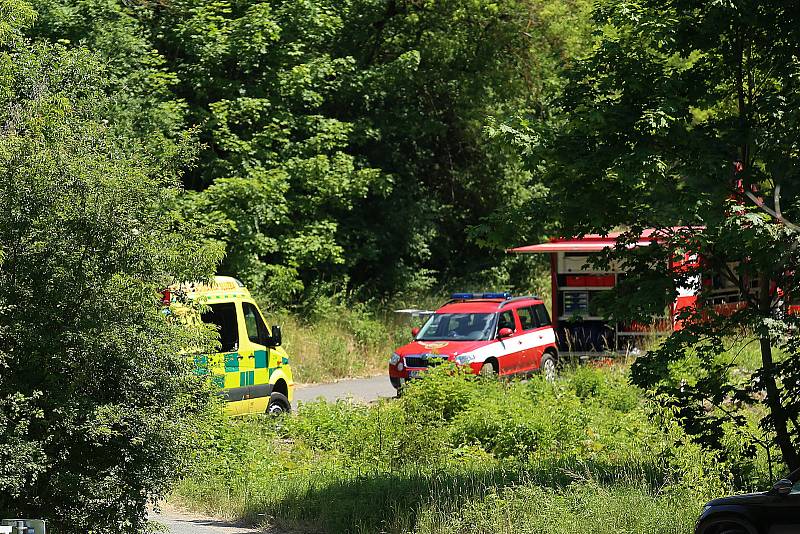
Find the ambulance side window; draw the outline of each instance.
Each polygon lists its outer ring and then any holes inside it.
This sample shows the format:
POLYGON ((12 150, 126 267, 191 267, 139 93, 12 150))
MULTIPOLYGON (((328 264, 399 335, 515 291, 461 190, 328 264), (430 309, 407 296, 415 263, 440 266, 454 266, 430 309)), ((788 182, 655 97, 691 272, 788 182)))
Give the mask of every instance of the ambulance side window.
POLYGON ((209 310, 201 315, 201 319, 205 324, 214 325, 219 333, 220 348, 220 352, 233 352, 238 350, 238 326, 236 314, 236 308, 234 303, 223 303, 209 305, 209 310))
POLYGON ((250 341, 264 346, 269 338, 269 332, 260 315, 256 307, 252 304, 245 302, 243 305, 243 309, 246 328, 250 341))

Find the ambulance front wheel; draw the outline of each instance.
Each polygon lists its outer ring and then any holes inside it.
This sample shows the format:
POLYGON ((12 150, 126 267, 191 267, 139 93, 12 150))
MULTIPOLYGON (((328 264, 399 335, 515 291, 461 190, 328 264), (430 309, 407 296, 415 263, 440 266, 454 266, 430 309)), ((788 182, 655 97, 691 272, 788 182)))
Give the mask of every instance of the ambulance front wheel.
POLYGON ((291 406, 287 397, 282 393, 278 392, 274 392, 270 395, 270 399, 266 414, 276 416, 285 413, 289 413, 291 410, 291 406))

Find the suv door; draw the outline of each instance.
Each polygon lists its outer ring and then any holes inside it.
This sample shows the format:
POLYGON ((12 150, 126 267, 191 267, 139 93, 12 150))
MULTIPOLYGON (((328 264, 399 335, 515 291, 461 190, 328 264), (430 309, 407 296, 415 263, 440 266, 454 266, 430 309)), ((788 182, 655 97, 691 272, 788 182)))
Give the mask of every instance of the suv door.
MULTIPOLYGON (((792 534, 800 532, 800 481, 795 482, 790 493, 784 496, 772 495, 768 497, 762 507, 762 515, 768 519, 769 527, 767 534, 792 534)), ((793 472, 789 477, 791 478, 797 475, 793 472)))
POLYGON ((499 368, 499 374, 505 374, 516 373, 520 367, 524 349, 523 344, 523 340, 519 337, 520 329, 518 319, 513 309, 507 309, 500 313, 498 317, 497 333, 504 328, 510 328, 513 332, 511 336, 498 339, 503 348, 502 353, 498 358, 499 368))
POLYGON ((539 342, 541 337, 537 331, 539 324, 536 316, 533 307, 527 306, 516 309, 522 331, 518 339, 522 342, 522 351, 519 364, 519 371, 522 372, 534 370, 538 368, 543 350, 539 342))
POLYGON ((533 311, 536 317, 537 327, 535 332, 536 336, 535 342, 537 348, 536 369, 538 369, 545 349, 549 346, 553 346, 556 342, 555 333, 550 316, 544 304, 534 304, 533 311))

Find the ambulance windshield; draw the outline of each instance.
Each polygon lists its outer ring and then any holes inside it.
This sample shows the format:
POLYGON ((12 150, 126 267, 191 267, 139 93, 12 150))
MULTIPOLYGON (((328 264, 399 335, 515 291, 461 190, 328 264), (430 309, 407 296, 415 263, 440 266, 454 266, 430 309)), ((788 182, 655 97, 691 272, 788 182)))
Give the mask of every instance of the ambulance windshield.
POLYGON ((432 315, 415 338, 421 341, 445 340, 460 341, 487 340, 491 338, 494 328, 496 313, 443 313, 432 315))

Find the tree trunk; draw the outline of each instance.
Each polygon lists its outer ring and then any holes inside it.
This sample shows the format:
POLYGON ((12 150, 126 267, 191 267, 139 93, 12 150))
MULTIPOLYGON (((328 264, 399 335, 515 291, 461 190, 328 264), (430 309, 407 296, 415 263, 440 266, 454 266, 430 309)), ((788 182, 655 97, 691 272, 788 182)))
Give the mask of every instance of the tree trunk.
MULTIPOLYGON (((774 373, 774 365, 770 338, 768 334, 763 334, 760 338, 760 344, 763 374, 766 391, 766 403, 770 412, 776 435, 775 440, 781 451, 784 462, 791 471, 800 468, 800 457, 792 442, 788 429, 788 416, 782 404, 774 373)), ((762 317, 769 317, 771 309, 770 278, 763 272, 759 280, 759 311, 762 317)))

